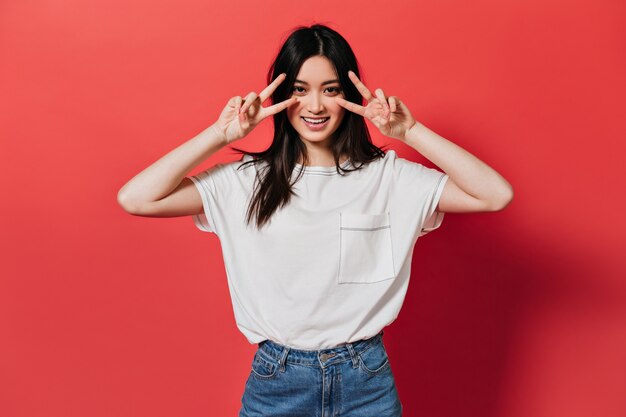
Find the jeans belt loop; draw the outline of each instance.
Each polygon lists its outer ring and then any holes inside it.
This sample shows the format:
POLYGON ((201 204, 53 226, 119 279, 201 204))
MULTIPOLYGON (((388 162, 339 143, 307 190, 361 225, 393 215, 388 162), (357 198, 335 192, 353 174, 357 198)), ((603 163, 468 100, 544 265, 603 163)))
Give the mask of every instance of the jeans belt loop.
POLYGON ((352 361, 353 365, 353 368, 357 368, 359 365, 359 358, 352 344, 353 343, 347 343, 346 346, 350 354, 352 361))
POLYGON ((289 350, 289 347, 285 346, 284 347, 279 363, 280 364, 279 368, 280 372, 285 372, 285 366, 286 358, 288 354, 289 350))

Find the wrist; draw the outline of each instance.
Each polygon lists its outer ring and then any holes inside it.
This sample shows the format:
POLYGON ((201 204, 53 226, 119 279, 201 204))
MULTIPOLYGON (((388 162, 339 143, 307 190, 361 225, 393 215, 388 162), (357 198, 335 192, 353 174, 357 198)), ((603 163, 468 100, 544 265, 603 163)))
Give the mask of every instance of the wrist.
POLYGON ((216 122, 213 124, 207 129, 210 133, 217 141, 221 146, 225 146, 229 144, 229 142, 225 133, 223 129, 219 126, 218 122, 216 122))
POLYGON ((411 127, 406 130, 403 137, 400 140, 406 143, 407 143, 411 140, 417 140, 417 130, 419 129, 420 123, 415 120, 411 127))

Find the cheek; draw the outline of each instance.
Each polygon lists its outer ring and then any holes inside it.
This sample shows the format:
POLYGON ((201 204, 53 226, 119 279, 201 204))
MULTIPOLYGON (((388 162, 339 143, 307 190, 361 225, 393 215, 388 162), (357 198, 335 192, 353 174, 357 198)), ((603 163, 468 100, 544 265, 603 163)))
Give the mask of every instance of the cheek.
POLYGON ((299 110, 298 105, 295 105, 291 106, 286 109, 287 113, 287 116, 289 120, 294 120, 299 117, 299 110))
POLYGON ((295 97, 299 100, 294 104, 292 105, 287 107, 287 111, 291 113, 298 113, 306 106, 306 102, 304 98, 301 96, 293 95, 289 97, 295 97))
POLYGON ((338 104, 337 104, 335 100, 333 100, 326 104, 327 109, 331 112, 337 115, 341 115, 345 112, 345 108, 344 108, 338 104))
POLYGON ((337 115, 337 119, 341 121, 344 116, 346 111, 346 109, 338 105, 335 106, 337 107, 333 109, 333 112, 337 115))

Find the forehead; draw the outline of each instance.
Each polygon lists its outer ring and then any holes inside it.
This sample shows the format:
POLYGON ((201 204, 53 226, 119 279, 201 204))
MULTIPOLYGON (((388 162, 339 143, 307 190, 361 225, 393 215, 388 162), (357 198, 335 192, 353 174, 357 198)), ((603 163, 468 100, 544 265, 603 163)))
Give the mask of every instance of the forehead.
POLYGON ((323 56, 314 56, 307 59, 302 65, 296 78, 298 80, 304 81, 312 85, 321 84, 326 81, 338 79, 336 71, 331 61, 327 58, 323 56))

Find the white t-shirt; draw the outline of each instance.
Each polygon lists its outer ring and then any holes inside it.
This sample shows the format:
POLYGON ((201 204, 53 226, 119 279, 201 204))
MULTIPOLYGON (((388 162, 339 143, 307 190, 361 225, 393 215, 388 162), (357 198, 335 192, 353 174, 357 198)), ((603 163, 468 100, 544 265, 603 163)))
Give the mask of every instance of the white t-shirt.
MULTIPOLYGON (((238 165, 253 158, 245 154, 240 161, 218 164, 191 178, 202 196, 204 213, 192 216, 195 225, 202 231, 216 233, 221 243, 230 294, 237 326, 251 344, 268 339, 293 348, 311 350, 324 349, 374 336, 398 317, 408 287, 413 249, 418 238, 440 226, 445 215, 435 210, 448 177, 445 173, 399 157, 389 149, 384 157, 344 176, 338 174, 335 167, 305 167, 305 173, 293 187, 296 194, 285 207, 277 210, 260 232, 254 223, 246 224, 245 215, 252 192, 257 168, 252 163, 237 171, 238 165)), ((302 168, 298 163, 292 175, 294 179, 302 168)), ((348 160, 342 166, 353 167, 348 160)))

